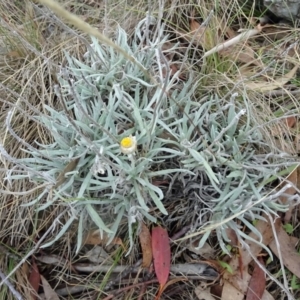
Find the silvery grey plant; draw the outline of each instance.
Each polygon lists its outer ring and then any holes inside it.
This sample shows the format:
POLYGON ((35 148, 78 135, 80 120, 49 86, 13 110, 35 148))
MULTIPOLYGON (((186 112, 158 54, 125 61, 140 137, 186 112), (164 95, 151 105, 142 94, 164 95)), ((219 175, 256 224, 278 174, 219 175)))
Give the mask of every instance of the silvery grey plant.
MULTIPOLYGON (((70 206, 69 220, 64 224, 55 238, 42 246, 50 246, 66 232, 74 221, 78 221, 77 252, 82 244, 85 225, 90 219, 99 229, 101 234, 105 233, 110 237, 109 242, 114 238, 122 220, 126 217, 131 248, 133 243, 133 223, 143 218, 156 222, 155 214, 149 211, 153 208, 163 214, 168 213, 164 205, 164 194, 162 189, 153 182, 156 177, 175 177, 186 185, 191 181, 196 182, 196 189, 208 191, 205 195, 205 209, 211 224, 221 223, 215 228, 223 250, 227 251, 223 241, 228 241, 225 228, 231 228, 241 237, 248 238, 237 224, 237 219, 259 235, 250 220, 262 218, 261 212, 274 213, 284 210, 288 207, 277 202, 270 190, 264 183, 276 176, 278 171, 296 163, 293 159, 267 145, 251 116, 251 107, 245 97, 234 96, 230 99, 220 99, 214 94, 198 99, 196 88, 197 84, 191 74, 187 81, 180 80, 180 69, 174 75, 170 70, 171 61, 166 60, 167 54, 162 47, 168 39, 162 26, 153 34, 150 30, 153 19, 146 18, 139 23, 133 37, 129 39, 126 33, 119 27, 114 41, 135 59, 136 63, 129 61, 113 48, 102 45, 94 38, 83 57, 78 59, 65 52, 67 62, 58 73, 59 85, 54 87, 57 96, 61 103, 61 109, 45 106, 46 114, 37 114, 34 120, 47 128, 52 138, 52 143, 31 145, 23 141, 24 149, 28 154, 28 159, 12 159, 2 146, 0 153, 27 172, 18 174, 11 170, 6 177, 10 180, 29 179, 44 188, 35 200, 25 205, 37 205, 40 211, 53 205, 70 206), (121 150, 128 141, 133 150, 128 152, 121 150), (222 222, 235 213, 235 219, 222 222)), ((12 135, 19 139, 14 132, 8 117, 7 126, 12 135)), ((176 44, 166 52, 175 54, 179 48, 176 44)), ((203 244, 212 231, 208 229, 199 246, 203 244)))

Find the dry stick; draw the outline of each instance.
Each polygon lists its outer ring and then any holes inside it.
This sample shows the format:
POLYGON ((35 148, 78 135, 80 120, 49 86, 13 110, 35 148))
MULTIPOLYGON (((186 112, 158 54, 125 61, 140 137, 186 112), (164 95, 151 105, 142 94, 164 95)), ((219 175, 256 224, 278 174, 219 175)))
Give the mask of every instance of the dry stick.
POLYGON ((300 89, 292 90, 288 90, 290 89, 286 88, 282 90, 277 90, 265 92, 262 93, 266 96, 273 97, 285 96, 298 95, 300 94, 300 89))
POLYGON ((204 52, 203 58, 207 57, 213 54, 229 47, 242 41, 246 41, 247 40, 251 37, 261 32, 261 28, 258 27, 258 28, 248 30, 229 40, 223 43, 216 46, 205 53, 204 52))
MULTIPOLYGON (((43 235, 33 248, 32 250, 27 253, 15 267, 5 278, 1 278, 2 280, 0 283, 0 287, 8 280, 10 276, 11 276, 25 263, 27 259, 37 251, 41 243, 45 240, 49 233, 53 230, 56 225, 56 224, 55 220, 52 224, 43 235)), ((60 213, 56 219, 57 221, 66 211, 67 213, 68 209, 65 209, 61 214, 60 213)))
POLYGON ((12 284, 1 270, 0 272, 0 277, 2 280, 6 285, 9 289, 16 299, 21 300, 23 300, 23 298, 21 294, 16 290, 12 284))
MULTIPOLYGON (((187 276, 190 275, 196 275, 204 279, 209 280, 213 280, 217 278, 218 274, 209 264, 200 262, 194 264, 190 263, 182 264, 173 264, 170 268, 170 272, 177 274, 183 274, 187 276)), ((112 270, 110 265, 97 265, 82 263, 77 264, 73 265, 74 269, 81 272, 86 272, 90 273, 99 272, 105 273, 109 271, 113 273, 122 273, 126 272, 126 274, 133 273, 139 273, 139 264, 136 263, 135 265, 129 268, 126 266, 115 266, 112 270)), ((122 277, 126 276, 123 273, 122 277)), ((107 290, 107 284, 105 290, 107 290)), ((117 279, 121 279, 120 277, 117 279)), ((137 262, 140 263, 140 261, 137 262)))

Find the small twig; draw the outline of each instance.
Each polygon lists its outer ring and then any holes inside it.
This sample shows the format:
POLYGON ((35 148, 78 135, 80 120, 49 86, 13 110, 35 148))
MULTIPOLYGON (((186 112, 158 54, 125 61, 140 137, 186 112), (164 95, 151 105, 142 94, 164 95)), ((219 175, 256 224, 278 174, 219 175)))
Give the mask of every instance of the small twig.
POLYGON ((281 120, 285 120, 288 117, 297 117, 295 118, 299 117, 299 113, 294 113, 292 114, 290 110, 288 115, 284 115, 280 117, 274 118, 273 120, 273 118, 269 121, 252 128, 252 129, 247 132, 248 136, 252 133, 252 132, 257 131, 258 128, 262 128, 273 123, 275 123, 281 120))
MULTIPOLYGON (((40 114, 42 112, 39 110, 22 96, 22 95, 14 91, 0 82, 0 88, 4 90, 6 93, 8 97, 8 94, 10 98, 11 94, 13 96, 19 101, 24 103, 24 104, 30 108, 30 110, 36 114, 40 114)), ((1 103, 2 102, 17 110, 21 113, 22 113, 22 117, 26 116, 27 117, 31 120, 35 121, 39 124, 43 124, 30 114, 28 112, 28 108, 24 109, 24 106, 14 102, 14 103, 1 99, 1 103)))
POLYGON ((251 37, 261 32, 261 28, 254 28, 256 29, 251 29, 246 31, 231 39, 223 43, 218 45, 206 52, 203 56, 203 58, 207 57, 213 54, 229 47, 242 41, 248 40, 251 37))
POLYGON ((3 283, 6 284, 6 285, 10 291, 14 296, 15 298, 19 300, 23 300, 23 297, 22 296, 15 288, 2 271, 0 269, 0 278, 1 278, 3 283))
POLYGON ((51 184, 47 182, 43 184, 42 184, 31 189, 23 192, 9 191, 0 189, 0 193, 3 194, 7 195, 22 196, 29 195, 36 191, 37 190, 41 190, 39 189, 44 188, 51 185, 51 184))

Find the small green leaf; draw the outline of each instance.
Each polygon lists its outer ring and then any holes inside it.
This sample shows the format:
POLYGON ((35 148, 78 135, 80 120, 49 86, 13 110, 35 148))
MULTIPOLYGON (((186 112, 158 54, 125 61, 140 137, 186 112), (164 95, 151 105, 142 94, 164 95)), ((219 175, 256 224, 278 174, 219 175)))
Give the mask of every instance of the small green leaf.
POLYGON ((292 234, 294 230, 293 225, 289 223, 285 224, 284 223, 283 227, 285 231, 289 234, 292 234))
POLYGON ((234 273, 232 267, 227 263, 223 261, 218 260, 218 262, 222 268, 226 269, 230 274, 233 274, 234 273))
POLYGON ((291 289, 294 290, 298 290, 300 289, 300 285, 299 278, 295 275, 293 275, 291 281, 291 289))

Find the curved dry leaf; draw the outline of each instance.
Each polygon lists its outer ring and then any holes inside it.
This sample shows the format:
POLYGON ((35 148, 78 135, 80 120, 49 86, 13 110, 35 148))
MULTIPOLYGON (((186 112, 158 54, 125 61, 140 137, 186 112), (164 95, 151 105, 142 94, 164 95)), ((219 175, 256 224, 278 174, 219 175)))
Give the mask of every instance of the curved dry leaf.
POLYGON ((141 230, 139 236, 143 257, 142 263, 142 267, 147 268, 151 266, 153 256, 152 252, 152 248, 151 235, 149 230, 147 226, 142 222, 141 225, 141 230))
POLYGON ((247 65, 255 65, 261 68, 261 69, 265 68, 265 67, 263 63, 260 58, 255 58, 255 51, 248 45, 244 43, 238 43, 240 44, 234 46, 230 46, 230 47, 219 51, 220 56, 230 57, 233 61, 236 61, 244 63, 247 65))
POLYGON ((300 256, 298 252, 296 251, 295 247, 295 243, 294 239, 287 234, 285 230, 281 227, 275 232, 277 232, 277 236, 278 242, 280 246, 280 249, 278 249, 275 239, 269 244, 269 246, 273 253, 278 257, 279 257, 279 251, 281 251, 281 254, 284 266, 291 272, 299 278, 300 278, 300 256))
POLYGON ((280 88, 282 87, 292 79, 295 75, 299 67, 297 64, 293 69, 284 76, 280 78, 274 79, 270 79, 270 81, 268 82, 259 82, 261 83, 253 82, 246 82, 245 84, 246 88, 255 91, 264 92, 271 91, 275 89, 280 88))
POLYGON ((285 120, 286 124, 288 127, 289 128, 293 128, 296 124, 297 120, 295 116, 288 116, 285 120))
POLYGON ((43 287, 44 292, 44 296, 45 300, 59 300, 59 298, 55 291, 52 288, 46 279, 41 275, 41 279, 43 287))

